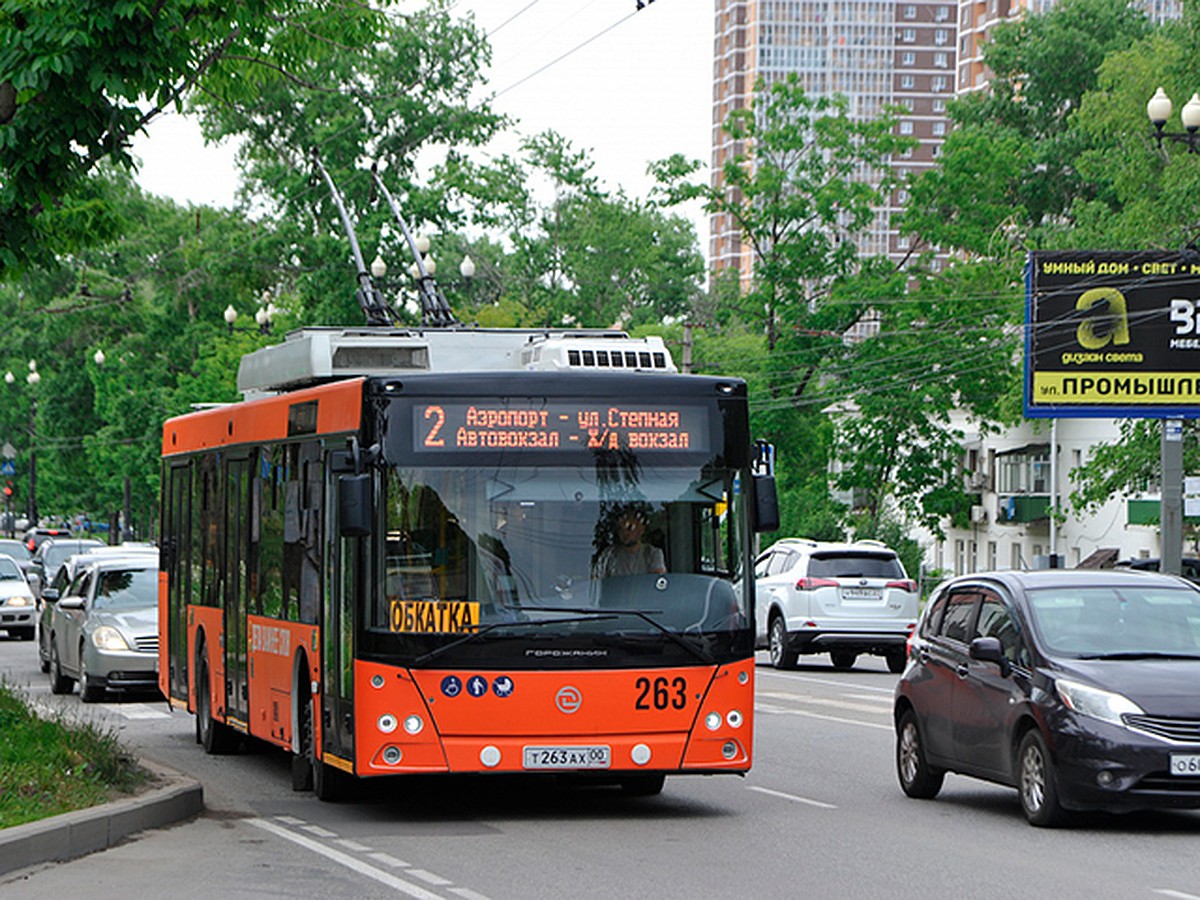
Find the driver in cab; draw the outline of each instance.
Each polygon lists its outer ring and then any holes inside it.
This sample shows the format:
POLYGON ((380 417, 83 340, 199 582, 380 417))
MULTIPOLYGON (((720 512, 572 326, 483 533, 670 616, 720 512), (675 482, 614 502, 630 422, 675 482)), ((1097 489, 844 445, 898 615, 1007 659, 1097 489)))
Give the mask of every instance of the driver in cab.
POLYGON ((601 577, 608 577, 647 574, 662 574, 667 572, 663 550, 642 540, 647 526, 645 515, 636 509, 628 509, 621 513, 615 525, 615 542, 602 552, 597 564, 597 574, 601 577))

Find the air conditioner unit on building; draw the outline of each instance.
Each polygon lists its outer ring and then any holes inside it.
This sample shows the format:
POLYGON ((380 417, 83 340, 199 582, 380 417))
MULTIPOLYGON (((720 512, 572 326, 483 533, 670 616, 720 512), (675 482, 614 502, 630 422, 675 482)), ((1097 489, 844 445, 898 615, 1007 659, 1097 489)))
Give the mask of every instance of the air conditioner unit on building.
POLYGON ((970 517, 972 523, 983 523, 987 521, 987 514, 986 507, 982 505, 972 505, 970 517))

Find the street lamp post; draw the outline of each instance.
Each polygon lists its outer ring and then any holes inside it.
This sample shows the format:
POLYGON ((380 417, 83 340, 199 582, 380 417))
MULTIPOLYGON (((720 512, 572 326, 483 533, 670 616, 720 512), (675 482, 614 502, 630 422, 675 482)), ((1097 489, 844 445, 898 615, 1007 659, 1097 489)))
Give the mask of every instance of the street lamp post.
POLYGON ((1147 103, 1146 109, 1148 117, 1155 129, 1153 135, 1160 150, 1164 139, 1185 144, 1190 154, 1200 152, 1197 133, 1200 128, 1200 94, 1194 93, 1181 110, 1181 119, 1185 132, 1165 132, 1164 128, 1171 115, 1173 104, 1163 88, 1159 87, 1147 103))
MULTIPOLYGON (((1183 505, 1183 470, 1182 419, 1165 417, 1162 421, 1160 444, 1161 485, 1160 508, 1161 572, 1179 575, 1182 571, 1183 505)), ((1168 132, 1164 130, 1172 112, 1173 103, 1160 86, 1146 104, 1147 115, 1154 128, 1153 136, 1160 151, 1164 140, 1183 143, 1191 154, 1200 152, 1197 133, 1200 128, 1200 96, 1195 92, 1180 112, 1180 118, 1185 130, 1181 132, 1168 132)))
MULTIPOLYGON (((36 527, 38 520, 38 513, 36 495, 36 451, 37 441, 36 432, 37 398, 36 387, 40 383, 41 377, 34 360, 29 360, 29 372, 26 377, 26 381, 30 388, 30 412, 28 429, 29 441, 29 488, 27 502, 27 516, 30 527, 36 527)), ((4 377, 6 384, 13 385, 17 377, 9 370, 4 377)))

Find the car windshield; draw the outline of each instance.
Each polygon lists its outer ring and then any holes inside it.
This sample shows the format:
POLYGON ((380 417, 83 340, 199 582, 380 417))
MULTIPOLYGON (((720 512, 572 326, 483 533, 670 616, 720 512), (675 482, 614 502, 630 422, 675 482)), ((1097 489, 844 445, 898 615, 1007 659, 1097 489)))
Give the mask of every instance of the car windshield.
POLYGON ((0 552, 19 560, 23 559, 28 560, 31 556, 27 547, 22 541, 14 540, 0 540, 0 552))
POLYGON ((86 550, 91 547, 103 546, 100 541, 82 540, 69 540, 65 541, 56 541, 45 548, 42 555, 43 567, 46 572, 54 572, 60 564, 70 556, 86 550))
POLYGON ((101 572, 93 609, 129 609, 153 607, 157 602, 157 569, 122 569, 101 572))
POLYGON ((23 579, 21 572, 15 561, 8 557, 0 557, 0 581, 18 581, 23 579))
POLYGON ((1122 585, 1038 589, 1030 591, 1030 608, 1034 626, 1050 652, 1082 658, 1157 656, 1200 656, 1200 593, 1182 586, 1177 588, 1152 585, 1120 584, 1122 585))
POLYGON ((853 553, 835 553, 831 554, 814 554, 810 562, 809 576, 815 578, 874 578, 901 579, 905 577, 902 567, 897 557, 888 555, 853 553))

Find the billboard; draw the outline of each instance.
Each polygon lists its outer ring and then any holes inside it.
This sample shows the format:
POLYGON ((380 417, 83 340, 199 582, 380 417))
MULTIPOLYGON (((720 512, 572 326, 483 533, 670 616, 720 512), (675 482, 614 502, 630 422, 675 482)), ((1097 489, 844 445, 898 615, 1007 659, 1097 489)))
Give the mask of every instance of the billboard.
POLYGON ((1026 300, 1025 415, 1029 417, 1138 417, 1169 418, 1200 417, 1200 253, 1189 251, 1076 251, 1031 253, 1027 267, 1026 300))

